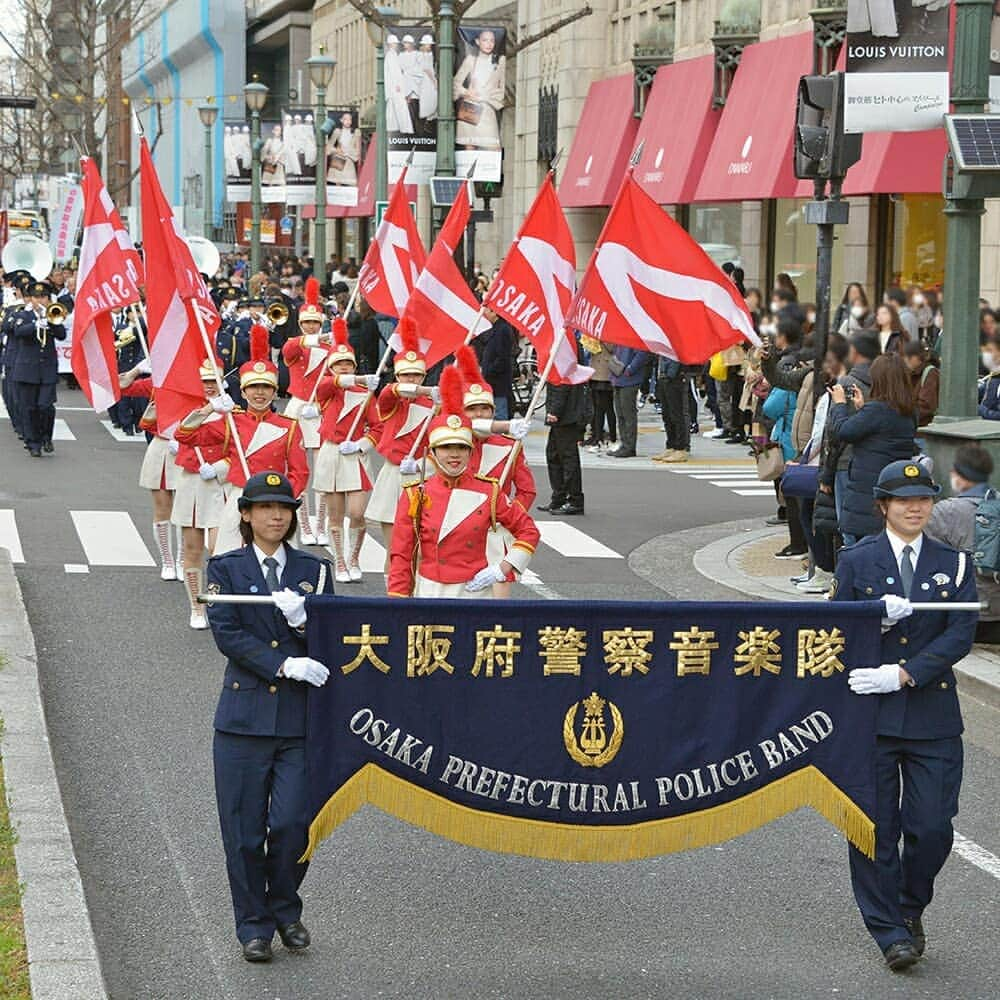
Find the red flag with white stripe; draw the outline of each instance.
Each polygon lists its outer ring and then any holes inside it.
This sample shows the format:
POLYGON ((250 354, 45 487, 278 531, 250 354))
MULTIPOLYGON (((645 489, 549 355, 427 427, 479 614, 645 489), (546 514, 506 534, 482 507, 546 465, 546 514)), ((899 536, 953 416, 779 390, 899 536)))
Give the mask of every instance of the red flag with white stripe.
POLYGON ((548 381, 557 384, 564 383, 577 384, 588 381, 594 370, 578 363, 575 338, 564 331, 566 314, 576 288, 576 259, 573 238, 559 203, 551 172, 543 183, 490 289, 486 302, 489 307, 531 340, 535 348, 540 370, 546 370, 554 343, 556 355, 549 370, 548 381))
POLYGON ((83 156, 81 163, 84 219, 73 320, 72 371, 95 411, 103 411, 120 399, 120 392, 111 312, 140 301, 138 256, 92 159, 83 156))
POLYGON ((196 317, 196 311, 200 316, 210 343, 220 324, 220 318, 192 258, 189 247, 181 235, 159 182, 146 140, 140 140, 140 181, 142 230, 146 272, 156 278, 146 284, 148 334, 158 429, 160 435, 171 436, 179 421, 205 402, 199 369, 206 356, 206 349, 196 317))
POLYGON ((419 235, 414 217, 406 197, 405 182, 405 166, 392 193, 385 213, 364 259, 359 273, 360 293, 375 312, 395 317, 401 316, 426 259, 426 253, 419 235))
POLYGON ((603 342, 649 351, 689 364, 700 364, 715 354, 745 340, 760 345, 750 314, 738 290, 692 237, 643 190, 629 170, 612 207, 569 314, 568 324, 603 342))
MULTIPOLYGON (((474 336, 489 329, 491 324, 483 317, 479 316, 480 306, 456 264, 454 254, 468 222, 471 209, 468 195, 464 188, 456 197, 437 239, 407 302, 403 315, 412 319, 419 333, 421 349, 429 368, 450 354, 463 344, 470 333, 474 336)), ((398 352, 402 346, 398 331, 389 339, 389 347, 398 352)))

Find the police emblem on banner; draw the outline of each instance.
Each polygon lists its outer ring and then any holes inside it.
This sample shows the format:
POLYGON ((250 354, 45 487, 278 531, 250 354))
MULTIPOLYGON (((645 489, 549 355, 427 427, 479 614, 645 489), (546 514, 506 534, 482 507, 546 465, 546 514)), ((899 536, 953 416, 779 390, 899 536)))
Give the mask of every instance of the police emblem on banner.
POLYGON ((580 702, 573 704, 566 713, 563 726, 563 737, 567 752, 574 761, 584 767, 603 767, 614 759, 621 747, 624 736, 624 725, 622 716, 617 706, 599 697, 594 691, 583 703, 583 720, 578 730, 575 724, 580 702), (609 733, 605 721, 605 709, 611 713, 611 732, 609 733))

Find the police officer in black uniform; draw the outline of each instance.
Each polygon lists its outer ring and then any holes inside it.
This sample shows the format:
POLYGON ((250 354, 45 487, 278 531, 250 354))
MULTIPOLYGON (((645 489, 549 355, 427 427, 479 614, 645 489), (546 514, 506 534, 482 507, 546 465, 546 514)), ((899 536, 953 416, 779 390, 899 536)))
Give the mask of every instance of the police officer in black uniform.
POLYGON ((287 478, 273 471, 250 476, 239 502, 243 547, 210 559, 207 570, 208 592, 222 594, 274 594, 274 605, 209 604, 208 617, 218 649, 229 658, 214 722, 214 763, 217 800, 238 938, 247 962, 266 962, 272 958, 271 941, 276 929, 286 949, 301 950, 310 945, 310 934, 301 922, 302 902, 297 892, 308 865, 298 862, 308 843, 308 825, 305 744, 306 704, 309 685, 322 686, 329 675, 326 666, 306 655, 304 599, 311 594, 333 594, 331 563, 294 548, 288 542, 295 535, 297 501, 287 478))
POLYGON ((27 272, 21 270, 4 274, 3 278, 9 300, 0 313, 0 366, 2 366, 2 398, 14 431, 20 440, 24 437, 17 405, 17 393, 13 376, 19 344, 19 340, 13 335, 13 316, 24 308, 23 289, 34 280, 27 272))
POLYGON ((46 310, 51 301, 51 288, 46 282, 35 282, 27 288, 25 307, 10 316, 8 329, 18 341, 13 369, 19 420, 25 443, 32 457, 41 457, 42 450, 51 453, 54 449, 52 441, 55 417, 56 392, 58 379, 58 358, 54 341, 66 339, 66 330, 63 324, 49 324, 46 319, 46 310))
POLYGON ((948 611, 949 602, 978 602, 972 558, 923 534, 939 488, 919 463, 898 460, 884 468, 873 491, 887 523, 883 531, 841 551, 831 596, 835 600, 884 600, 885 612, 879 666, 850 671, 849 684, 858 696, 878 696, 875 756, 876 800, 876 856, 873 862, 852 846, 850 850, 852 885, 865 923, 893 972, 911 967, 923 953, 927 942, 921 916, 932 898, 934 880, 951 851, 963 767, 962 724, 953 666, 971 650, 978 614, 974 611, 948 611), (911 601, 939 603, 943 609, 912 613, 911 601))

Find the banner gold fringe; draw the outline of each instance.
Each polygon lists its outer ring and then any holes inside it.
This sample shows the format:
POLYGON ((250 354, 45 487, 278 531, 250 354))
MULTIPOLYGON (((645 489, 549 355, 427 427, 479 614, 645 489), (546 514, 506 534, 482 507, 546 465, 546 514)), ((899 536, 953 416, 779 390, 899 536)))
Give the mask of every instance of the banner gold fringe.
POLYGON ((366 764, 329 798, 310 825, 308 847, 301 860, 309 860, 321 841, 366 803, 445 838, 488 851, 575 862, 618 862, 642 859, 717 844, 751 831, 806 805, 824 817, 867 857, 874 858, 875 834, 873 821, 847 796, 814 766, 807 766, 734 801, 681 816, 618 826, 570 825, 495 814, 463 806, 406 781, 372 764, 366 764))

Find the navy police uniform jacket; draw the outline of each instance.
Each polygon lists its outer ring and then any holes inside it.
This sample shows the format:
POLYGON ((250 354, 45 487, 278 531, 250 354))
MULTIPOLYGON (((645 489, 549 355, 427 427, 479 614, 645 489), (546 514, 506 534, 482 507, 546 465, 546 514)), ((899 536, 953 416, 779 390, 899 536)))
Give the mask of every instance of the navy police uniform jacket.
MULTIPOLYGON (((218 649, 228 657, 222 689, 213 725, 220 732, 242 735, 289 738, 305 736, 307 683, 274 676, 285 658, 307 656, 304 632, 292 629, 276 606, 219 604, 208 606, 208 617, 218 649)), ((252 544, 209 559, 207 570, 208 592, 227 594, 268 594, 268 590, 252 544)), ((330 563, 285 544, 287 562, 279 583, 302 595, 333 593, 333 572, 330 563)))
MULTIPOLYGON (((896 662, 906 669, 916 686, 904 686, 899 692, 878 696, 877 735, 914 740, 938 739, 959 736, 963 730, 953 665, 971 651, 978 616, 975 612, 919 611, 895 624, 882 635, 880 659, 871 666, 896 662)), ((897 561, 884 531, 841 550, 831 597, 835 601, 875 600, 887 594, 904 596, 897 561)), ((915 602, 974 602, 978 600, 972 558, 924 534, 909 599, 915 602)))
POLYGON ((44 345, 38 342, 36 316, 32 309, 21 309, 11 314, 5 321, 9 336, 13 336, 18 342, 11 374, 14 381, 36 384, 55 384, 58 380, 58 358, 55 341, 66 339, 65 326, 48 326, 44 345))

